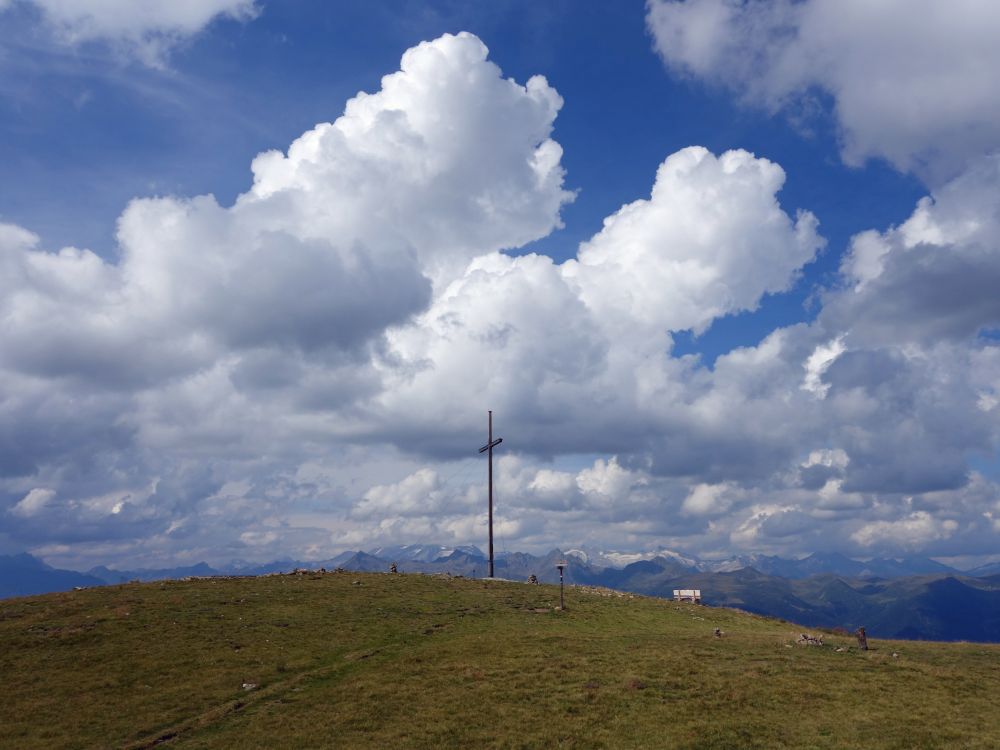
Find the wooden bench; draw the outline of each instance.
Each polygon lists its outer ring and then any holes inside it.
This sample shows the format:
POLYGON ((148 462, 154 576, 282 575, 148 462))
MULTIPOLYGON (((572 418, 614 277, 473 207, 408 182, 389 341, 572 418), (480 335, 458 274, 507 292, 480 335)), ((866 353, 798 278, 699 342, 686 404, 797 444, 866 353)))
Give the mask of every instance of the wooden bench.
POLYGON ((701 603, 701 591, 698 589, 673 589, 673 596, 675 601, 688 601, 694 603, 701 603))

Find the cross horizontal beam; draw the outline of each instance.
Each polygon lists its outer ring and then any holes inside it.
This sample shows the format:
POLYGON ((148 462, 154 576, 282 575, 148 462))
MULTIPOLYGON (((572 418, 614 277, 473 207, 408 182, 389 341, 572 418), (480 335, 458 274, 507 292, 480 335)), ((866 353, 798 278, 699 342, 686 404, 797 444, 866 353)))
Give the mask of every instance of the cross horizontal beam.
POLYGON ((495 447, 501 443, 502 443, 502 438, 497 438, 485 446, 481 447, 478 452, 482 453, 490 449, 495 447))

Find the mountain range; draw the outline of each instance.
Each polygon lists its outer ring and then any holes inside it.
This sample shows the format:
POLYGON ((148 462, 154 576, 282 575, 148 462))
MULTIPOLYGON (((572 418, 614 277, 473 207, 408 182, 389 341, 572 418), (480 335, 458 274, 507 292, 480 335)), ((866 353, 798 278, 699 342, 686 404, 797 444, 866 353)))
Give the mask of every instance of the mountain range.
MULTIPOLYGON (((814 627, 865 628, 872 637, 1000 642, 1000 574, 994 564, 963 573, 926 557, 858 561, 838 554, 815 554, 799 560, 760 555, 706 561, 665 550, 647 556, 557 549, 541 556, 518 552, 503 553, 495 560, 495 576, 520 581, 534 574, 541 582, 559 582, 558 562, 565 562, 564 577, 568 584, 594 585, 659 597, 671 598, 674 588, 699 588, 705 604, 737 608, 814 627)), ((385 572, 394 561, 400 572, 484 577, 488 563, 478 547, 417 544, 347 552, 323 561, 280 560, 262 565, 236 561, 217 569, 203 563, 179 568, 120 570, 99 566, 84 573, 55 569, 28 554, 0 557, 0 598, 63 590, 75 587, 198 576, 229 575, 260 575, 309 568, 343 569, 367 572, 385 572)))

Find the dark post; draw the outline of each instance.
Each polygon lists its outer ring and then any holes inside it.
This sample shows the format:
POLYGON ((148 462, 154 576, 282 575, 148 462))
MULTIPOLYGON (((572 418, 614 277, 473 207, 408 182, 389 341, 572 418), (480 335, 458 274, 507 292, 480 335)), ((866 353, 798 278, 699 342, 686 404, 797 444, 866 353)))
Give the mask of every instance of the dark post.
POLYGON ((492 462, 493 452, 493 448, 502 443, 502 438, 493 439, 492 432, 492 410, 488 410, 488 444, 479 449, 479 453, 488 452, 488 501, 489 523, 489 578, 494 578, 494 556, 493 533, 493 466, 492 462))
POLYGON ((868 651, 868 646, 866 634, 864 627, 859 627, 857 631, 856 630, 856 635, 860 649, 864 651, 868 651))
POLYGON ((493 530, 493 465, 492 461, 493 449, 492 443, 493 439, 492 434, 492 410, 488 410, 488 436, 489 454, 488 465, 488 503, 489 509, 488 513, 489 535, 489 577, 494 578, 494 553, 493 530))
POLYGON ((561 611, 565 609, 564 604, 564 578, 563 573, 567 563, 565 561, 562 561, 556 564, 556 566, 559 570, 560 574, 560 609, 561 611))

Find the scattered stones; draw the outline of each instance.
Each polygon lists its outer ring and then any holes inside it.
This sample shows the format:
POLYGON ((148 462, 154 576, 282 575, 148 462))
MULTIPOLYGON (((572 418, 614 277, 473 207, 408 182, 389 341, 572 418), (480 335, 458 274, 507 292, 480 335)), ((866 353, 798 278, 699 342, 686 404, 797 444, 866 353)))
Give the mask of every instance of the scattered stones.
POLYGON ((582 585, 573 585, 573 588, 580 593, 592 594, 604 597, 630 598, 634 598, 632 594, 603 587, 582 585))
POLYGON ((823 641, 822 636, 812 636, 803 632, 796 641, 796 645, 817 646, 823 646, 823 641))

